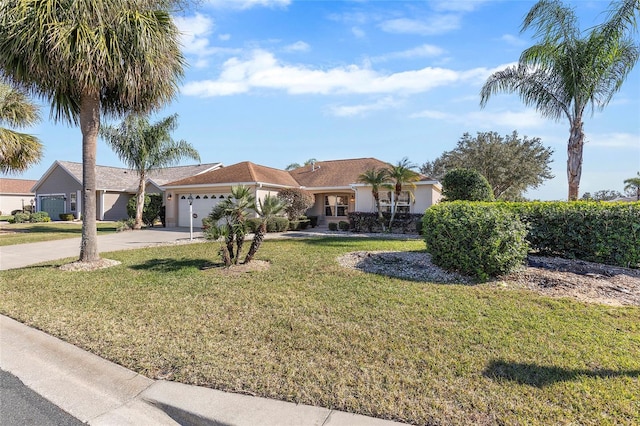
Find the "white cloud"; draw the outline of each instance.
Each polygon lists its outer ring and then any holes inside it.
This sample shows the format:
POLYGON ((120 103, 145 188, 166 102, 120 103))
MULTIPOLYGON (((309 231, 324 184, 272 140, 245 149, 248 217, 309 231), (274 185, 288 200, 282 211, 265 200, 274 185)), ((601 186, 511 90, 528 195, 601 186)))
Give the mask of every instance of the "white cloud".
POLYGON ((235 57, 228 60, 222 65, 222 71, 216 80, 194 81, 184 84, 183 93, 187 95, 209 97, 249 92, 253 89, 262 89, 283 90, 290 94, 316 94, 321 95, 344 94, 392 94, 396 95, 422 93, 438 87, 464 82, 483 81, 492 71, 485 68, 477 68, 461 72, 449 69, 429 67, 387 74, 365 67, 350 65, 328 69, 316 69, 303 65, 292 65, 281 63, 272 53, 257 49, 252 52, 248 58, 242 59, 235 57))
POLYGON ((425 110, 411 115, 410 118, 425 118, 448 122, 454 124, 459 124, 476 127, 482 129, 494 130, 498 128, 515 129, 524 129, 541 128, 548 124, 548 120, 543 119, 535 110, 526 110, 517 112, 511 111, 496 112, 482 111, 477 111, 464 114, 455 114, 432 110, 425 110))
POLYGON ((207 0, 207 3, 215 7, 222 8, 243 9, 247 9, 258 6, 265 7, 285 7, 291 4, 291 0, 207 0))
POLYGON ((187 55, 191 55, 195 56, 195 61, 192 65, 198 68, 202 68, 208 65, 207 57, 218 53, 230 54, 237 53, 236 49, 221 48, 210 45, 208 37, 213 33, 214 27, 214 21, 207 16, 197 13, 196 15, 188 17, 175 17, 174 20, 181 34, 181 43, 183 52, 187 55))
POLYGON ((439 15, 423 20, 403 18, 393 19, 384 21, 380 24, 380 28, 385 32, 401 34, 435 35, 445 33, 460 28, 460 17, 457 15, 439 15))
POLYGON ((373 111, 383 110, 396 107, 399 103, 391 97, 386 97, 373 103, 345 106, 335 106, 330 109, 332 115, 343 117, 361 116, 373 111))
POLYGON ((284 47, 284 51, 289 52, 305 52, 310 50, 310 45, 302 41, 298 41, 294 43, 284 47))
POLYGON ((430 0, 429 4, 432 9, 439 11, 471 12, 475 10, 479 7, 491 0, 457 0, 453 1, 449 0, 430 0))
POLYGON ((231 35, 229 34, 221 34, 217 36, 220 41, 227 41, 231 39, 231 35))
POLYGON ((508 44, 516 47, 520 47, 524 46, 528 43, 527 42, 520 38, 516 36, 509 34, 504 34, 500 39, 508 44))
POLYGON ((351 28, 351 30, 352 34, 357 38, 364 38, 366 35, 365 31, 358 27, 355 26, 351 28))
POLYGON ((394 52, 372 58, 371 59, 372 62, 380 62, 387 61, 393 59, 407 59, 425 57, 436 57, 441 55, 446 52, 442 48, 432 45, 427 44, 423 44, 414 48, 402 51, 394 52))
POLYGON ((607 133, 605 134, 587 134, 586 139, 588 146, 611 148, 634 148, 639 150, 639 156, 638 160, 640 161, 640 137, 638 134, 622 133, 607 133))

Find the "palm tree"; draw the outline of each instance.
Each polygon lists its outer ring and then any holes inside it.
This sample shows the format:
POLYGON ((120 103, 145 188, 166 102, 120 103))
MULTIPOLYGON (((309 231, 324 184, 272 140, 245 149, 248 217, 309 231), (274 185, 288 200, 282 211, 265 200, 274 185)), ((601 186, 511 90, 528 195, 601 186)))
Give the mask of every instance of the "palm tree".
POLYGON ((518 64, 492 74, 482 87, 480 104, 483 108, 491 96, 499 92, 516 92, 527 106, 533 106, 545 117, 558 120, 566 116, 570 126, 567 167, 568 187, 568 200, 574 200, 578 198, 580 180, 582 171, 584 139, 583 120, 585 109, 589 106, 602 110, 621 86, 637 61, 639 54, 638 46, 627 34, 631 27, 635 28, 640 5, 639 0, 628 0, 613 2, 609 20, 603 24, 593 28, 584 37, 580 31, 574 10, 565 6, 558 0, 541 0, 532 7, 524 20, 521 31, 533 28, 539 43, 525 50, 521 55, 518 64))
POLYGON ((384 168, 372 168, 367 170, 358 176, 358 182, 371 186, 372 194, 376 204, 376 208, 378 216, 378 220, 382 227, 383 231, 385 230, 383 213, 382 213, 379 193, 382 188, 387 188, 391 189, 388 183, 389 175, 388 169, 384 168))
POLYGON ((399 198, 405 185, 413 189, 417 186, 413 183, 420 180, 420 175, 412 169, 418 168, 417 166, 409 161, 407 157, 405 157, 395 165, 391 165, 388 170, 388 177, 394 189, 394 195, 395 195, 392 212, 389 224, 389 228, 391 229, 397 210, 399 198))
POLYGON ((282 200, 275 196, 268 195, 262 200, 258 199, 258 204, 253 203, 252 208, 258 215, 261 219, 260 223, 253 237, 252 243, 244 261, 245 264, 251 262, 262 243, 267 230, 267 224, 268 220, 274 217, 286 209, 286 203, 282 200))
MULTIPOLYGON (((208 217, 213 227, 222 227, 225 232, 215 234, 219 236, 211 239, 216 239, 220 236, 225 236, 226 242, 226 248, 233 263, 238 264, 247 231, 247 226, 246 222, 249 211, 255 203, 255 199, 249 187, 242 185, 231 187, 231 195, 216 205, 208 217), (225 223, 219 225, 219 220, 224 220, 225 223)), ((217 231, 212 231, 212 235, 217 231)))
MULTIPOLYGON (((5 173, 21 172, 27 170, 30 166, 39 162, 42 157, 42 144, 35 136, 0 127, 0 172, 5 173)), ((0 81, 0 124, 6 124, 12 127, 22 128, 35 124, 39 119, 39 108, 31 102, 24 91, 13 87, 0 81)))
POLYGON ((130 113, 118 127, 106 125, 100 129, 100 134, 123 162, 131 169, 137 173, 139 178, 134 229, 141 229, 145 195, 146 180, 149 173, 155 170, 177 164, 182 158, 187 157, 200 161, 200 157, 196 149, 184 140, 174 141, 171 136, 171 132, 176 129, 178 116, 175 114, 165 118, 151 125, 147 117, 139 114, 130 113))
POLYGON ((623 182, 625 185, 624 190, 628 192, 635 192, 637 201, 640 201, 640 172, 638 172, 637 177, 633 177, 625 180, 623 182))
POLYGON ((0 3, 0 68, 8 80, 29 92, 51 101, 52 118, 79 126, 82 134, 83 180, 83 195, 82 210, 83 220, 80 261, 90 262, 99 260, 96 224, 96 146, 102 116, 120 116, 131 111, 144 113, 161 107, 172 99, 177 91, 177 83, 183 72, 184 59, 180 51, 179 32, 166 8, 168 2, 129 0, 80 0, 59 2, 19 0, 5 0, 0 3))

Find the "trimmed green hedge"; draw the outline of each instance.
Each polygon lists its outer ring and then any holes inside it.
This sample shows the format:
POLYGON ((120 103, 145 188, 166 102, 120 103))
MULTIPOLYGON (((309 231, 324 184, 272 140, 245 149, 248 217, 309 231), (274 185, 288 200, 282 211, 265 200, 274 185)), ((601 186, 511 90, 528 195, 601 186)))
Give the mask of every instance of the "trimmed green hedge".
POLYGON ((623 203, 576 201, 578 202, 546 202, 504 203, 505 207, 519 216, 530 227, 527 239, 532 249, 541 254, 634 268, 640 267, 640 202, 623 203))
POLYGON ((423 216, 423 236, 434 263, 448 270, 460 272, 481 281, 510 272, 524 263, 529 248, 525 239, 527 232, 525 225, 518 219, 517 215, 501 207, 495 203, 454 201, 435 205, 428 209, 423 216))
MULTIPOLYGON (((267 233, 276 232, 286 232, 289 228, 289 222, 288 218, 284 217, 274 217, 267 220, 267 233)), ((255 233, 263 219, 257 218, 252 218, 247 220, 246 224, 250 233, 255 233)))

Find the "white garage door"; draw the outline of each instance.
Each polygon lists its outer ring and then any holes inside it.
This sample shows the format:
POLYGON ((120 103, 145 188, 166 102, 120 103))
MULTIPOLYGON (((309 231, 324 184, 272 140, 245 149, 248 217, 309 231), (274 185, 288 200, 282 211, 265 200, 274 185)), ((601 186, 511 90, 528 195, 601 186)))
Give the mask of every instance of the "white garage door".
MULTIPOLYGON (((215 205, 220 201, 219 197, 223 194, 194 194, 192 209, 194 217, 193 222, 193 228, 200 228, 202 225, 202 219, 208 216, 215 205)), ((189 209, 188 194, 180 194, 179 199, 178 226, 183 227, 190 227, 189 214, 189 209)))

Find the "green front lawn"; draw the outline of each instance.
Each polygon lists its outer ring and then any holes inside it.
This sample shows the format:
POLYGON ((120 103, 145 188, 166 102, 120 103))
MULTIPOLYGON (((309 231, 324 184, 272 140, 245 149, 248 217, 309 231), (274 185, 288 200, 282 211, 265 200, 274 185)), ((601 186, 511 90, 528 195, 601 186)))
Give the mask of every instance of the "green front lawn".
MULTIPOLYGON (((81 237, 81 223, 67 223, 47 222, 45 223, 34 223, 4 224, 0 226, 0 246, 12 245, 55 240, 77 237, 81 237)), ((99 222, 97 226, 98 230, 98 234, 102 234, 116 232, 116 224, 112 222, 99 222)))
POLYGON ((640 424, 640 308, 590 305, 566 299, 551 299, 526 291, 509 290, 490 284, 467 286, 405 281, 343 268, 334 260, 342 253, 361 250, 423 250, 422 241, 389 241, 353 238, 325 238, 304 240, 267 240, 257 257, 272 262, 269 271, 232 274, 220 269, 200 269, 215 260, 218 244, 204 243, 112 253, 105 257, 122 261, 120 266, 92 272, 62 272, 53 267, 37 267, 0 272, 0 312, 59 337, 145 375, 232 391, 252 394, 419 424, 576 424, 587 425, 640 424))

